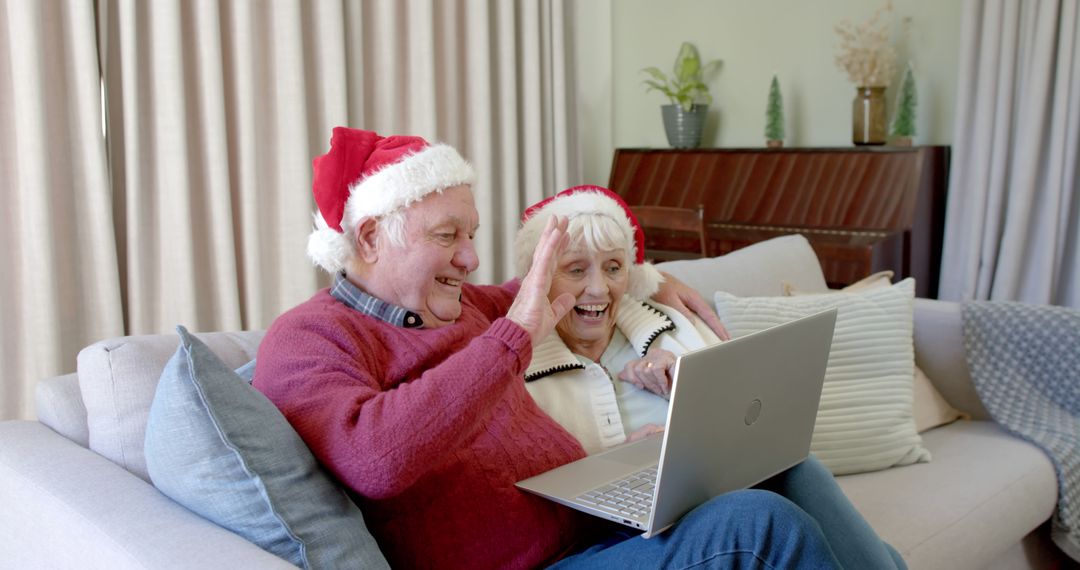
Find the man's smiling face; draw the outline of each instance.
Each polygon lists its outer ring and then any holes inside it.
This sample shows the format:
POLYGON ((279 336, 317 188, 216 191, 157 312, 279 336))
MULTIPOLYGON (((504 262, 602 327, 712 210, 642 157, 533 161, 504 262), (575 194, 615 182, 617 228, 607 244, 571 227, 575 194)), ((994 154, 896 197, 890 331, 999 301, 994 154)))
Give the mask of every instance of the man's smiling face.
POLYGON ((381 240, 378 248, 379 254, 373 277, 378 282, 382 300, 401 306, 420 315, 426 329, 452 324, 461 315, 461 302, 462 284, 470 273, 478 268, 478 259, 473 241, 478 224, 478 214, 470 188, 464 184, 429 194, 420 201, 408 207, 405 213, 405 245, 401 247, 390 244, 388 240, 381 240))

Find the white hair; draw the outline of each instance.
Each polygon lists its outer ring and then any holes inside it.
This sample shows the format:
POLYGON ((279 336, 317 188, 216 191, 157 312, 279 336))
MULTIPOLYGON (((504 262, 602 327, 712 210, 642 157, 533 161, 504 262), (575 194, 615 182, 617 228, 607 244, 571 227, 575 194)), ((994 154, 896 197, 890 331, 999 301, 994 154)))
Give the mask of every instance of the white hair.
POLYGON ((406 208, 400 208, 377 218, 381 236, 385 238, 389 244, 400 248, 405 246, 405 236, 406 208))
MULTIPOLYGON (((356 255, 355 232, 361 223, 370 216, 357 219, 343 220, 342 233, 330 229, 319 212, 314 212, 315 231, 309 236, 308 253, 314 262, 330 274, 335 274, 349 267, 356 255)), ((378 224, 377 239, 385 239, 388 244, 398 247, 405 247, 405 232, 406 206, 374 218, 378 224)))
MULTIPOLYGON (((582 246, 591 253, 619 250, 623 250, 625 254, 624 264, 632 264, 635 251, 633 235, 626 232, 624 225, 609 216, 602 214, 592 214, 571 217, 568 222, 569 249, 577 249, 582 246)), ((515 246, 519 252, 527 251, 530 255, 518 257, 524 260, 524 265, 518 268, 520 278, 531 269, 532 253, 536 249, 537 243, 524 243, 532 239, 527 239, 524 232, 519 232, 515 246)))
POLYGON ((583 245, 590 251, 595 252, 622 249, 626 252, 625 263, 628 269, 628 287, 627 294, 643 301, 655 294, 664 278, 651 263, 636 263, 637 255, 636 237, 634 228, 622 207, 611 199, 598 193, 586 191, 556 198, 527 219, 519 229, 515 238, 515 252, 517 275, 522 278, 531 268, 533 256, 546 223, 551 216, 556 215, 568 218, 567 232, 571 239, 570 247, 575 248, 583 245))

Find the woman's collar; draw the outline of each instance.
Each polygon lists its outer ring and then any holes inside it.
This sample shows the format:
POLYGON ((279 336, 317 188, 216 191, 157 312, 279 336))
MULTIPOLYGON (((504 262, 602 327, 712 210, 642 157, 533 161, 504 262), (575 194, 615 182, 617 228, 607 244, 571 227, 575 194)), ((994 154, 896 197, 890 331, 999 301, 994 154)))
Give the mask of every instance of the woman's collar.
MULTIPOLYGON (((638 355, 644 356, 655 339, 663 332, 674 330, 674 323, 662 312, 649 304, 625 295, 619 304, 616 316, 616 325, 627 338, 638 355)), ((525 374, 525 381, 530 382, 557 373, 574 369, 584 369, 585 367, 565 344, 556 332, 552 331, 538 346, 534 347, 532 360, 525 374)))
POLYGON ((584 369, 585 367, 562 341, 557 332, 553 330, 546 338, 534 348, 531 362, 525 373, 525 382, 531 382, 556 373, 574 369, 584 369))
POLYGON ((652 343, 661 333, 674 330, 675 326, 668 316, 648 303, 626 296, 620 304, 619 310, 616 316, 616 325, 628 339, 637 354, 644 357, 652 343))

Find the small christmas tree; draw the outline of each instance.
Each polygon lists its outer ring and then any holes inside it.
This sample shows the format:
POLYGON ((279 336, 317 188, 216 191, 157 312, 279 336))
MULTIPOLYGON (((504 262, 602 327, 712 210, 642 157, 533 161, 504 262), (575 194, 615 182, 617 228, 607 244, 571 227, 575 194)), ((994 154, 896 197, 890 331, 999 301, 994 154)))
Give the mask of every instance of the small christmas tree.
POLYGON ((785 135, 782 97, 777 76, 774 73, 770 86, 766 111, 766 119, 765 136, 768 146, 773 147, 782 146, 785 135))
POLYGON ((897 143, 910 145, 912 137, 916 134, 915 119, 915 114, 917 103, 917 95, 912 66, 909 61, 897 98, 893 119, 890 128, 890 134, 898 138, 897 143))

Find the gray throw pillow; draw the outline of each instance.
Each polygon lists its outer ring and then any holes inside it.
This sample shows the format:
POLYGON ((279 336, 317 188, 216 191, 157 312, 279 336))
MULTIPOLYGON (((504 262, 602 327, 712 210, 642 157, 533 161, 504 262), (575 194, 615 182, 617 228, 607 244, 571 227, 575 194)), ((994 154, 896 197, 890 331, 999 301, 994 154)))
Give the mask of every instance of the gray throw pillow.
POLYGON ((155 487, 178 503, 288 561, 303 568, 389 568, 366 526, 359 509, 317 462, 313 455, 276 407, 210 351, 208 347, 182 327, 177 327, 181 345, 163 371, 150 411, 145 444, 148 471, 155 487))

